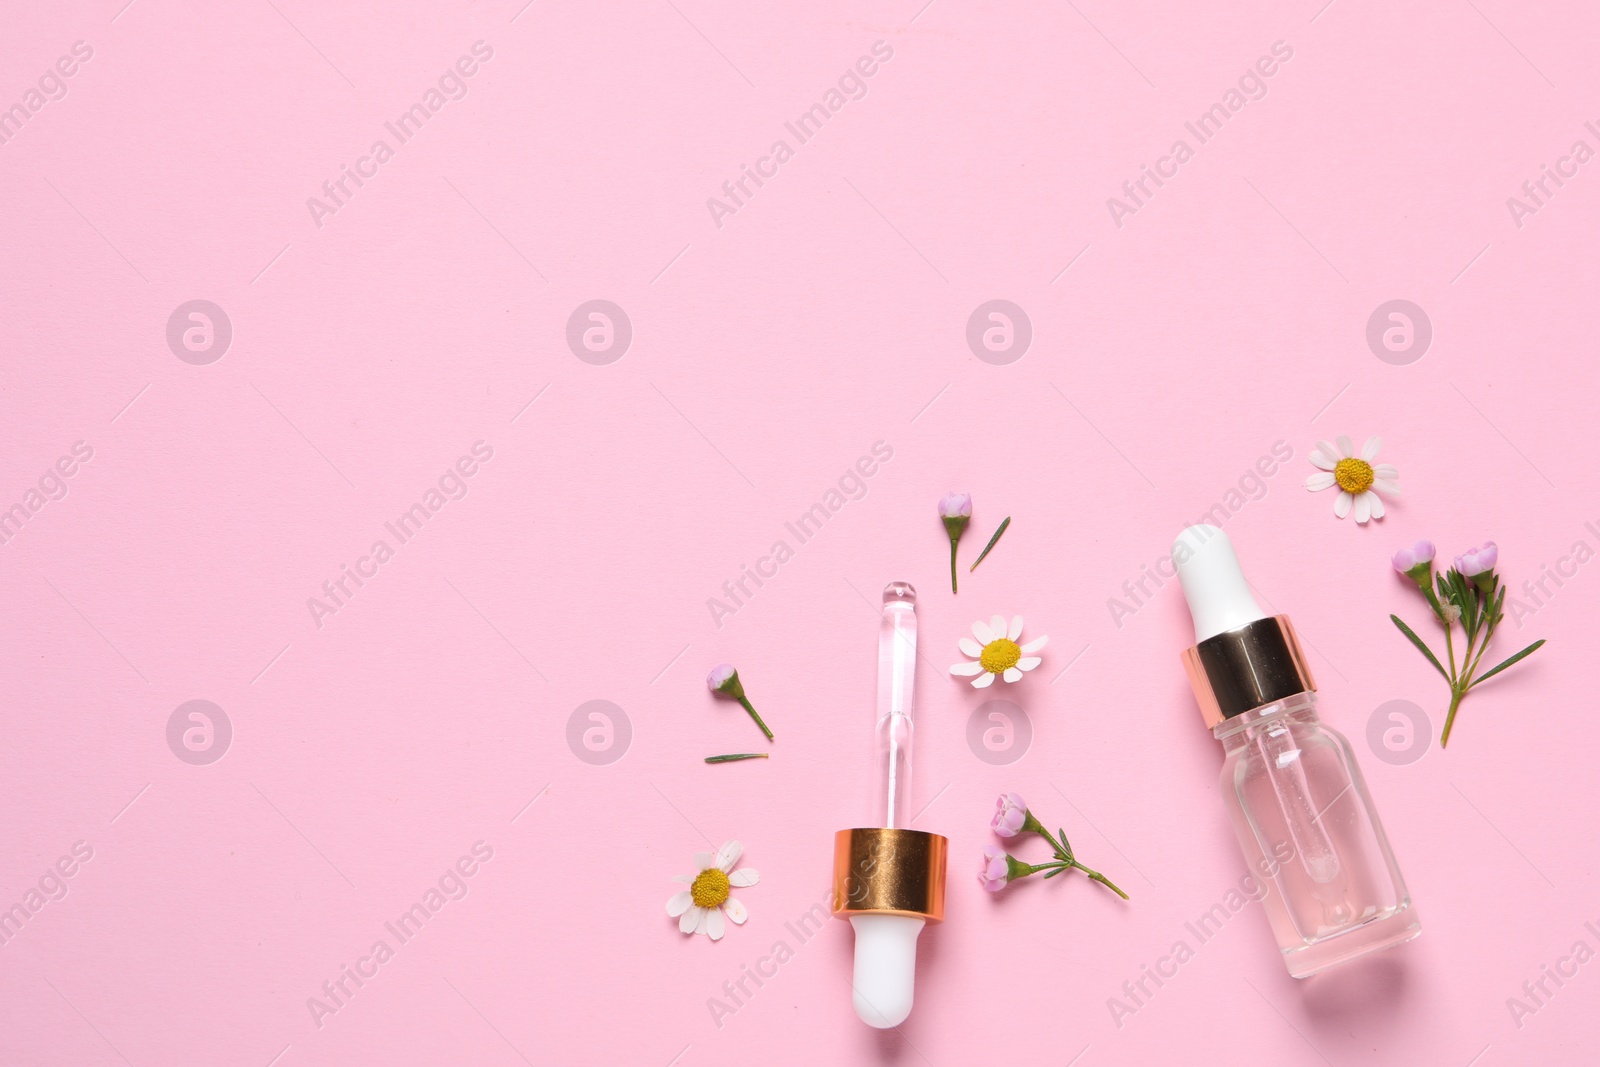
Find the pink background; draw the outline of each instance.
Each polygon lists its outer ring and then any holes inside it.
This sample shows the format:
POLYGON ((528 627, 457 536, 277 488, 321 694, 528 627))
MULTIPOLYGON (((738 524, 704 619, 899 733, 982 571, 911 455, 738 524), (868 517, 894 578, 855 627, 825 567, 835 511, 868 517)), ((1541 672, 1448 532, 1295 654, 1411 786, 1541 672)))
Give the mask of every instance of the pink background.
POLYGON ((361 14, 297 0, 95 2, 11 10, 0 43, 0 106, 16 103, 81 40, 94 52, 0 149, 1 509, 20 503, 80 440, 94 453, 0 550, 8 729, 0 760, 0 907, 21 901, 80 840, 94 853, 0 950, 0 1062, 22 1064, 968 1063, 1572 1064, 1591 1061, 1600 963, 1590 962, 1520 1027, 1505 1003, 1600 924, 1592 667, 1599 564, 1587 563, 1498 647, 1549 637, 1550 647, 1468 699, 1449 750, 1392 765, 1365 740, 1375 708, 1408 699, 1441 725, 1445 687, 1384 616, 1423 617, 1386 562, 1395 545, 1427 535, 1448 554, 1493 536, 1514 588, 1600 535, 1593 447, 1596 163, 1517 224, 1505 202, 1583 138, 1600 94, 1590 6, 1468 2, 1186 5, 1077 2, 752 5, 703 0, 372 5, 361 14), (1189 625, 1174 583, 1117 626, 1107 602, 1282 440, 1295 456, 1225 522, 1259 590, 1310 639, 1328 720, 1355 744, 1423 918, 1422 938, 1373 962, 1298 984, 1287 977, 1258 907, 1239 914, 1120 1028, 1106 1006, 1245 873, 1215 784, 1220 752, 1202 728, 1177 662, 1189 625), (894 578, 922 591, 918 824, 952 839, 948 923, 925 936, 916 1012, 899 1033, 871 1033, 851 1014, 844 924, 803 945, 784 929, 823 895, 833 831, 872 818, 867 790, 877 591, 894 578), (1017 789, 1134 897, 1127 905, 1077 877, 985 895, 972 876, 997 791, 1017 789), (1381 433, 1407 494, 1365 530, 1301 488, 1317 438, 1381 433), (696 850, 731 837, 746 843, 751 921, 719 943, 681 937, 662 909, 696 850), (1052 636, 1044 667, 1018 686, 982 696, 942 676, 971 620, 1003 611, 1052 636), (480 840, 494 857, 335 1014, 314 1023, 308 1001, 480 840), (714 623, 707 604, 879 440, 894 457, 735 614, 714 623), (1294 50, 1252 101, 1119 228, 1106 205, 1278 42, 1294 50), (880 40, 893 58, 719 228, 706 204, 880 40), (480 440, 494 456, 320 628, 306 605, 480 440), (493 50, 465 87, 319 226, 306 206, 479 40, 493 50), (952 598, 934 501, 954 487, 978 499, 964 560, 1011 514, 1007 537, 952 598), (1032 748, 1007 767, 968 751, 967 719, 986 695, 1014 699, 1032 720, 1032 748), (978 360, 964 337, 972 310, 997 297, 1025 308, 1034 339, 1009 366, 978 360), (770 762, 705 767, 702 756, 763 746, 742 712, 704 692, 705 670, 731 660, 778 736, 770 762), (1422 306, 1435 337, 1409 366, 1380 361, 1365 341, 1368 316, 1394 298, 1422 306), (624 308, 633 341, 609 366, 580 361, 565 341, 568 316, 592 298, 624 308), (234 731, 223 759, 192 766, 168 748, 168 718, 193 698, 219 705, 234 731), (611 765, 583 763, 566 742, 573 709, 598 698, 625 709, 632 745, 611 765), (168 317, 196 298, 222 307, 234 337, 214 363, 180 361, 166 340, 168 317), (707 1003, 781 939, 795 956, 718 1027, 707 1003))

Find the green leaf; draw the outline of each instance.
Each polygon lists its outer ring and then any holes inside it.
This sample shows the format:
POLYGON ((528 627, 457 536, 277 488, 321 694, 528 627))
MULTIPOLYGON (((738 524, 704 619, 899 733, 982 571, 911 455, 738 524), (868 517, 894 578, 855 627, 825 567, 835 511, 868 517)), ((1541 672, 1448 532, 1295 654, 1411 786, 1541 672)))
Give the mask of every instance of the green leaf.
POLYGON ((1391 614, 1390 618, 1399 629, 1424 655, 1446 680, 1450 682, 1450 676, 1431 649, 1411 629, 1407 624, 1396 615, 1391 614))
POLYGON ((1482 599, 1475 586, 1470 580, 1457 574, 1456 578, 1460 585, 1463 602, 1466 606, 1464 613, 1467 621, 1467 633, 1472 634, 1477 634, 1485 616, 1482 599))
POLYGON ((980 554, 969 567, 969 573, 975 569, 991 551, 1011 522, 1009 515, 1000 524, 980 554))
POLYGON ((1529 655, 1545 644, 1545 639, 1540 639, 1518 652, 1480 676, 1471 683, 1472 688, 1529 655))
POLYGON ((1449 602, 1461 611, 1461 620, 1464 630, 1469 636, 1475 632, 1476 603, 1473 594, 1460 574, 1453 570, 1447 571, 1448 595, 1449 602))

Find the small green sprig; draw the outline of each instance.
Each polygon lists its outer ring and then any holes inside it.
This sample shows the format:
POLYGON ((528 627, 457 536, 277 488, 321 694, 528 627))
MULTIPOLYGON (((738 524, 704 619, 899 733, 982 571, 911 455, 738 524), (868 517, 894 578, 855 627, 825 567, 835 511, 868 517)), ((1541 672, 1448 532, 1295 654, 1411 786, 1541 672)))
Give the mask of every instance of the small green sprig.
POLYGON ((1043 872, 1045 880, 1074 869, 1081 871, 1091 880, 1101 884, 1125 900, 1130 899, 1128 894, 1101 873, 1085 866, 1077 860, 1063 830, 1058 829, 1054 835, 1036 818, 1019 794, 1009 793, 999 797, 991 828, 1001 837, 1012 838, 1031 833, 1040 836, 1050 844, 1055 856, 1054 860, 1039 864, 1030 864, 992 845, 985 849, 979 879, 984 888, 996 893, 1012 881, 1043 872))
POLYGON ((950 569, 953 593, 957 593, 957 551, 958 543, 971 518, 972 504, 971 494, 951 492, 947 494, 939 501, 938 512, 947 533, 950 544, 950 569))
POLYGON ((707 679, 707 685, 711 692, 734 700, 742 706, 769 741, 773 740, 773 733, 750 702, 746 694, 736 669, 731 664, 721 664, 711 671, 707 679))
POLYGON ((1515 664, 1546 644, 1541 638, 1490 669, 1480 672, 1484 656, 1502 617, 1506 590, 1494 569, 1498 559, 1498 547, 1491 541, 1457 556, 1450 570, 1434 573, 1435 546, 1431 542, 1420 541, 1395 553, 1392 566, 1416 584, 1437 620, 1445 629, 1447 667, 1416 632, 1395 614, 1389 615, 1394 624, 1450 685, 1451 699, 1440 739, 1441 747, 1447 746, 1458 710, 1466 694, 1474 687, 1515 664), (1465 638, 1458 656, 1453 630, 1459 623, 1465 638))

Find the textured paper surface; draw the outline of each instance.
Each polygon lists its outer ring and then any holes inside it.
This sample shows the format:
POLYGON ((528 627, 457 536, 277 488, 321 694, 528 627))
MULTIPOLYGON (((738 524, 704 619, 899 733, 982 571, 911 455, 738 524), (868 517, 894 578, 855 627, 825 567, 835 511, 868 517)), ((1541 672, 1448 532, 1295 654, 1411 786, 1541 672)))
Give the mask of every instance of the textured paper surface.
POLYGON ((1260 5, 963 4, 491 3, 344 5, 99 0, 10 11, 1 57, 0 221, 0 522, 7 726, 0 771, 0 913, 0 1061, 22 1064, 967 1063, 1580 1064, 1590 1057, 1600 964, 1570 957, 1578 941, 1599 952, 1592 688, 1600 514, 1593 457, 1596 15, 1582 4, 1260 5), (1253 904, 1202 943, 1188 929, 1245 875, 1217 790, 1218 748, 1202 729, 1177 660, 1189 626, 1176 584, 1152 580, 1177 529, 1210 513, 1231 534, 1259 592, 1305 636, 1329 721, 1355 744, 1426 927, 1420 940, 1365 967, 1295 984, 1253 904), (924 935, 916 1012, 899 1033, 869 1033, 850 1012, 848 930, 795 931, 825 892, 833 831, 868 821, 877 594, 896 578, 922 593, 916 824, 952 839, 948 923, 924 935), (1420 536, 1451 554, 1492 536, 1515 596, 1545 581, 1497 647, 1550 646, 1467 700, 1450 747, 1405 764, 1410 706, 1441 726, 1445 686, 1384 618, 1425 619, 1387 557, 1420 536), (996 792, 1017 789, 1134 897, 1127 905, 1076 877, 986 896, 973 876, 996 792), (1302 487, 1317 438, 1380 433, 1406 494, 1364 530, 1302 487), (751 920, 718 944, 682 937, 662 909, 698 849, 743 840, 751 920), (1019 686, 979 694, 943 676, 968 625, 1002 612, 1051 637, 1044 666, 1019 686), (964 560, 1010 515, 1002 543, 952 598, 935 500, 950 488, 976 494, 964 560), (777 737, 771 760, 705 767, 703 756, 764 748, 744 713, 704 692, 706 670, 733 661, 777 737), (1011 700, 1012 764, 985 762, 988 698, 1011 700), (1194 956, 1135 1003, 1124 991, 1184 939, 1194 956))

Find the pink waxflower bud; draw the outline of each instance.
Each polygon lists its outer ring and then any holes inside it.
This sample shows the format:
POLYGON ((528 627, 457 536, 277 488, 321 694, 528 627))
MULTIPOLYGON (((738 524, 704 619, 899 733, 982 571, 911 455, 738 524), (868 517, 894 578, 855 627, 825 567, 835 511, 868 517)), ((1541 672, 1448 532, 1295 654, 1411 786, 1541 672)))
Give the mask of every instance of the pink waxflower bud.
POLYGON ((1412 546, 1400 548, 1394 555, 1392 560, 1395 570, 1401 573, 1408 573, 1420 565, 1431 563, 1436 554, 1435 546, 1430 541, 1417 541, 1412 546))
POLYGON ((939 501, 938 509, 941 519, 962 518, 970 518, 972 511, 972 499, 969 493, 949 492, 939 501))
POLYGON ((715 692, 724 693, 730 695, 742 695, 742 686, 739 681, 736 669, 730 664, 721 664, 712 669, 707 678, 708 688, 715 692))
POLYGON ((773 734, 749 700, 735 668, 729 664, 719 664, 707 675, 707 685, 712 692, 732 699, 740 704, 758 726, 769 741, 773 739, 773 734))
POLYGON ((970 520, 972 504, 971 494, 965 493, 949 492, 939 501, 938 512, 950 540, 950 550, 952 593, 957 592, 957 571, 956 567, 958 542, 970 520))
POLYGON ((1494 568, 1498 560, 1498 549, 1494 542, 1488 541, 1481 547, 1471 548, 1455 558, 1454 568, 1465 577, 1474 577, 1494 568))
POLYGON ((1454 559, 1454 569, 1465 578, 1471 579, 1481 592, 1489 594, 1495 586, 1496 580, 1493 570, 1498 560, 1498 550, 1494 541, 1486 541, 1483 546, 1469 549, 1454 559))
POLYGON ((1013 837, 1022 832, 1028 817, 1027 805, 1021 796, 1015 793, 1009 793, 998 796, 997 809, 991 823, 992 831, 1002 837, 1008 838, 1013 837))
POLYGON ((978 878, 983 888, 990 892, 998 892, 1004 888, 1009 880, 1011 872, 1011 858, 1000 848, 988 845, 984 850, 978 878))
POLYGON ((1411 546, 1398 549, 1392 558, 1392 563, 1396 571, 1409 577, 1421 587, 1425 588, 1429 586, 1433 560, 1437 551, 1433 543, 1428 541, 1417 541, 1411 546))

